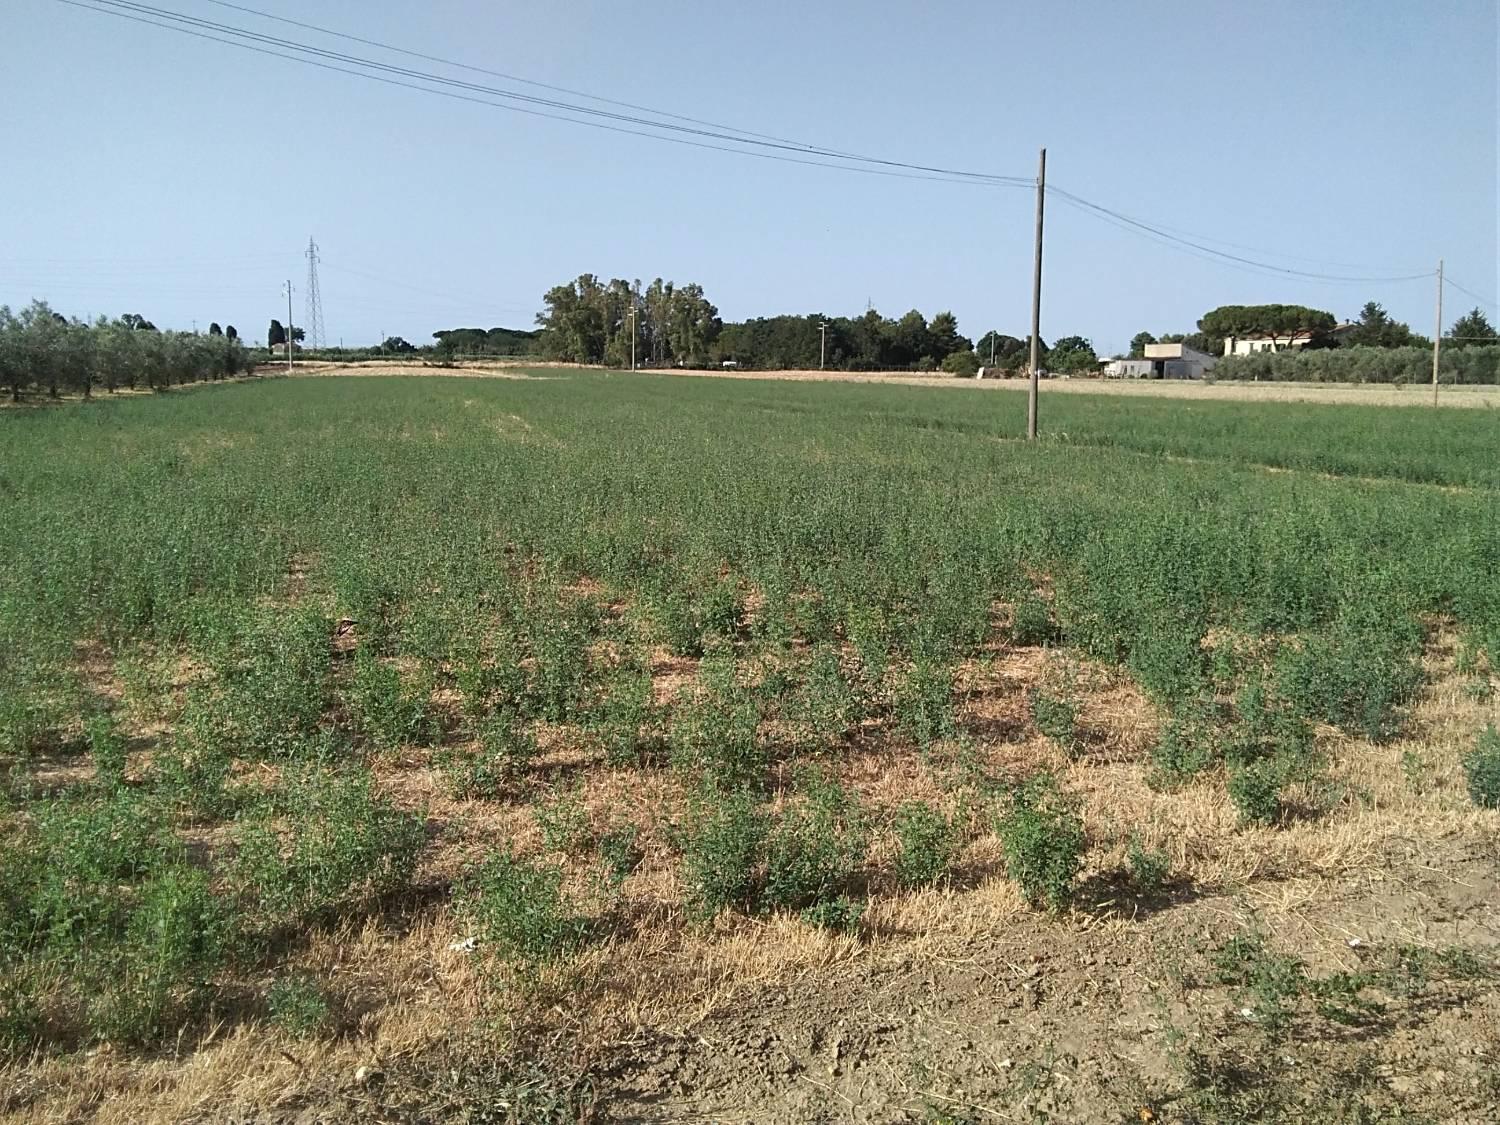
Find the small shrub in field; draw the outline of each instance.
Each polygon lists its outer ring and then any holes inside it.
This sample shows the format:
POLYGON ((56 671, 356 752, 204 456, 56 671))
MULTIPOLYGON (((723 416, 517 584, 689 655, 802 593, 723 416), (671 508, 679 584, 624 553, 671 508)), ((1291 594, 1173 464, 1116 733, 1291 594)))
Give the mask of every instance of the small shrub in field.
POLYGON ((533 863, 506 849, 493 854, 466 878, 460 890, 457 905, 459 913, 475 928, 481 942, 497 951, 502 958, 525 962, 546 962, 565 955, 584 943, 590 931, 590 921, 571 912, 562 893, 562 872, 559 866, 533 863))
POLYGON ((544 847, 549 851, 571 853, 581 849, 590 839, 589 817, 578 792, 555 794, 533 810, 534 818, 541 832, 544 847))
POLYGON ((941 811, 922 801, 909 801, 898 808, 894 826, 900 844, 894 869, 899 882, 910 889, 934 883, 947 872, 958 843, 956 830, 941 811))
POLYGON ((1043 734, 1054 741, 1063 750, 1071 753, 1077 748, 1077 705, 1069 694, 1057 693, 1039 687, 1032 690, 1030 698, 1034 725, 1043 734))
POLYGON ((1085 843, 1083 828, 1073 805, 1062 793, 1050 774, 1042 773, 1032 777, 1013 792, 1009 809, 998 821, 996 829, 1004 847, 1007 870, 1030 905, 1056 911, 1065 906, 1071 897, 1073 881, 1080 867, 1085 843))
POLYGON ((951 667, 933 658, 917 658, 896 688, 892 704, 897 724, 902 733, 924 749, 943 738, 951 736, 955 729, 953 699, 953 673, 951 667))
POLYGON ((330 666, 329 623, 318 614, 300 610, 287 613, 266 612, 235 624, 236 633, 225 639, 223 650, 213 655, 218 678, 213 688, 217 737, 226 742, 229 754, 249 758, 282 757, 287 749, 316 730, 328 702, 328 675, 330 666))
POLYGON ((1269 950, 1260 935, 1251 933, 1230 938, 1212 957, 1218 983, 1242 988, 1251 1009, 1252 1018, 1269 1030, 1279 1030, 1290 1017, 1286 1003, 1301 994, 1308 984, 1305 968, 1297 958, 1280 956, 1269 950))
POLYGON ((695 810, 682 838, 684 880, 688 889, 688 908, 694 916, 706 920, 728 907, 748 908, 753 904, 759 882, 758 861, 768 828, 751 794, 740 792, 727 795, 712 796, 695 810))
POLYGON ((651 729, 656 716, 651 676, 648 669, 639 665, 625 664, 611 671, 604 684, 603 696, 589 724, 602 743, 607 762, 617 766, 640 765, 652 738, 651 729))
POLYGON ((1479 735, 1477 747, 1463 758, 1463 766, 1470 795, 1474 803, 1484 808, 1500 809, 1500 731, 1492 723, 1479 735))
POLYGON ((408 745, 430 745, 440 736, 440 724, 429 703, 429 685, 423 681, 409 687, 403 682, 400 670, 362 651, 356 658, 349 700, 359 729, 378 749, 389 751, 408 745))
POLYGON ((1228 793, 1244 821, 1250 823, 1273 824, 1281 813, 1281 793, 1286 781, 1286 771, 1282 763, 1274 758, 1263 758, 1231 766, 1228 775, 1228 793))
POLYGON ((1147 849, 1138 834, 1133 833, 1127 847, 1126 858, 1131 880, 1138 892, 1147 896, 1157 894, 1169 878, 1171 871, 1170 859, 1164 851, 1147 849))
POLYGON ((479 747, 475 750, 461 750, 441 755, 439 764, 453 796, 492 799, 501 795, 523 772, 538 750, 535 737, 514 715, 498 712, 484 720, 479 730, 479 747))
POLYGON ((272 1022, 282 1030, 298 1038, 312 1038, 327 1031, 331 1022, 332 1011, 327 995, 314 979, 301 975, 292 975, 278 978, 269 991, 267 1002, 272 1022))
POLYGON ((154 777, 162 795, 177 806, 201 816, 213 816, 224 812, 231 800, 228 784, 233 764, 230 748, 233 742, 223 700, 206 689, 194 689, 189 692, 188 700, 175 732, 163 740, 153 757, 154 777))
POLYGON ((97 989, 90 1003, 90 1021, 96 1033, 109 1040, 142 1043, 170 1034, 174 1024, 186 1016, 196 998, 207 992, 207 982, 230 952, 234 931, 224 903, 214 892, 204 871, 177 863, 155 873, 142 887, 107 981, 97 989))
POLYGON ((1052 618, 1051 607, 1035 590, 1026 589, 1017 596, 1012 607, 1012 616, 1008 632, 1011 643, 1020 646, 1039 646, 1056 639, 1058 631, 1052 618))
POLYGON ((803 922, 821 929, 844 933, 854 933, 865 911, 865 904, 842 895, 829 900, 818 902, 801 910, 798 915, 803 922))
POLYGON ((765 768, 765 752, 758 735, 760 711, 757 699, 739 683, 733 656, 716 654, 704 659, 694 691, 676 707, 671 730, 674 764, 699 768, 710 782, 727 792, 758 783, 765 768))
POLYGON ((124 784, 128 745, 125 737, 119 730, 112 717, 106 714, 92 716, 85 724, 85 735, 95 770, 95 781, 105 788, 115 788, 124 784))
POLYGON ((836 783, 813 782, 805 804, 787 809, 766 839, 766 871, 761 896, 762 905, 771 909, 801 909, 832 901, 842 895, 864 854, 865 840, 854 802, 836 783))
POLYGON ((644 856, 638 842, 638 829, 633 825, 621 825, 601 834, 596 843, 596 850, 605 867, 605 877, 611 889, 618 889, 623 882, 639 865, 644 856))
POLYGON ((287 771, 276 820, 265 814, 240 824, 233 871, 234 883, 263 920, 270 924, 316 920, 360 898, 387 894, 407 886, 425 837, 421 816, 400 810, 373 790, 371 777, 365 772, 338 773, 324 769, 287 771))
POLYGON ((537 709, 543 717, 555 722, 568 721, 580 705, 589 670, 588 650, 598 624, 598 607, 585 599, 558 606, 543 604, 534 607, 528 625, 528 633, 535 670, 533 685, 537 709))
POLYGON ((1380 741, 1390 738, 1400 729, 1402 707, 1414 696, 1422 681, 1419 644, 1403 632, 1382 631, 1353 624, 1338 624, 1330 632, 1304 636, 1300 646, 1286 648, 1277 656, 1276 679, 1278 691, 1299 715, 1330 722, 1349 733, 1380 741))
POLYGON ((813 656, 793 699, 792 710, 799 728, 798 745, 808 752, 819 752, 833 749, 847 736, 856 719, 856 701, 850 685, 843 677, 836 650, 821 645, 813 656))
POLYGON ((1169 789, 1183 784, 1219 759, 1221 755, 1217 733, 1208 718, 1195 709, 1190 708, 1172 715, 1150 755, 1152 768, 1146 780, 1155 789, 1169 789))

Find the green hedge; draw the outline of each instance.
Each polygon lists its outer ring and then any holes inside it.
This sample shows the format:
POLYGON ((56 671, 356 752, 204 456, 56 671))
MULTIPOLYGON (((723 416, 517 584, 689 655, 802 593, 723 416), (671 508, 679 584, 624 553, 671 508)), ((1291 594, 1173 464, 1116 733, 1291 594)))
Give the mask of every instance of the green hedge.
MULTIPOLYGON (((1387 348, 1353 347, 1329 349, 1299 349, 1223 358, 1213 369, 1213 377, 1218 380, 1369 383, 1390 384, 1428 384, 1431 380, 1432 350, 1420 347, 1387 348)), ((1500 346, 1446 347, 1440 356, 1440 382, 1446 384, 1500 384, 1500 346)))

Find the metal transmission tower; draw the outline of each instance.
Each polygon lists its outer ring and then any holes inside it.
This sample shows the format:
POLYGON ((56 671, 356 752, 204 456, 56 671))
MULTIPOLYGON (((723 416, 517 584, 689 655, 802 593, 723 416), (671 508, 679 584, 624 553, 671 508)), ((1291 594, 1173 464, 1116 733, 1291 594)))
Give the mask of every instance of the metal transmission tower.
POLYGON ((308 260, 308 277, 306 289, 305 329, 306 333, 306 347, 311 350, 321 350, 326 346, 323 315, 317 269, 318 253, 315 241, 310 236, 308 247, 305 253, 308 260))

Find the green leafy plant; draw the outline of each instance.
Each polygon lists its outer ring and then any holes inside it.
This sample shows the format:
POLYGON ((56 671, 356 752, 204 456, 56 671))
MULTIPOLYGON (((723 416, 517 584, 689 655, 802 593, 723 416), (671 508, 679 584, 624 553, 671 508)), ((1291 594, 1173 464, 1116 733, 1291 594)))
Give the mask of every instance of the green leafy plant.
POLYGON ((766 871, 759 901, 767 908, 803 910, 842 897, 864 853, 865 839, 855 800, 836 783, 811 774, 804 783, 808 794, 803 803, 786 808, 765 841, 766 871))
POLYGON ((1470 795, 1475 804, 1483 808, 1500 809, 1500 730, 1492 724, 1479 734, 1476 748, 1464 756, 1462 763, 1470 795))
POLYGON ((1071 753, 1077 748, 1077 703, 1069 694, 1057 693, 1041 687, 1034 687, 1030 694, 1033 721, 1036 728, 1067 752, 1071 753))
POLYGON ((584 943, 592 928, 588 919, 572 912, 562 891, 562 868, 523 859, 506 848, 491 855, 465 879, 457 894, 457 911, 476 929, 479 940, 506 959, 534 963, 552 961, 569 954, 584 943))
POLYGON ((267 1005, 272 1022, 282 1030, 298 1038, 313 1038, 326 1032, 332 1023, 332 1010, 326 991, 312 978, 305 975, 289 975, 278 978, 273 984, 268 994, 267 1005))
POLYGON ((1149 896, 1159 893, 1171 874, 1170 857, 1163 851, 1146 848, 1138 833, 1132 833, 1126 852, 1127 865, 1132 883, 1140 894, 1149 896))
POLYGON ((897 725, 903 734, 924 749, 955 732, 952 668, 942 661, 925 656, 915 659, 895 688, 892 706, 897 725))
POLYGON ((705 921, 729 907, 752 908, 760 884, 759 859, 767 831, 767 823, 750 793, 707 794, 693 811, 682 835, 682 874, 688 890, 688 911, 694 916, 705 921))
POLYGON ((127 760, 128 742, 111 715, 101 713, 90 717, 85 724, 85 736, 94 765, 96 783, 107 788, 116 788, 124 784, 127 760))
POLYGON ((440 737, 441 725, 429 702, 430 684, 423 678, 408 687, 397 668, 362 650, 356 656, 349 696, 357 727, 375 747, 384 751, 393 751, 407 745, 430 745, 440 737))
POLYGON ((369 774, 361 771, 337 772, 323 768, 287 770, 278 800, 237 825, 238 848, 232 867, 232 880, 246 905, 264 925, 313 922, 366 898, 385 895, 407 886, 426 837, 421 816, 398 809, 389 799, 376 793, 369 774))
POLYGON ((895 873, 902 886, 913 888, 934 883, 947 873, 959 841, 955 827, 941 811, 922 801, 908 801, 897 809, 894 824, 899 846, 895 862, 895 873))
POLYGON ((1056 911, 1066 906, 1071 897, 1073 883, 1081 864, 1085 843, 1083 827, 1072 802, 1064 795, 1051 775, 1045 772, 1036 774, 1013 790, 1008 808, 995 825, 1005 850, 1007 870, 1030 905, 1056 911))

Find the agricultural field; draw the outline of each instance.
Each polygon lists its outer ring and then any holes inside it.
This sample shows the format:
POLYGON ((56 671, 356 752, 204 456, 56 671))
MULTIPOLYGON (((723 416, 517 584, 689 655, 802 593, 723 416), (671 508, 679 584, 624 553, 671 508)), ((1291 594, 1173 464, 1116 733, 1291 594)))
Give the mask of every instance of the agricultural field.
POLYGON ((549 368, 501 379, 408 377, 268 379, 0 416, 0 1118, 23 1122, 600 1121, 1483 1121, 1500 1101, 1500 428, 1492 411, 1049 394, 1042 443, 1026 444, 1021 391, 939 394, 926 387, 678 378, 549 368))

